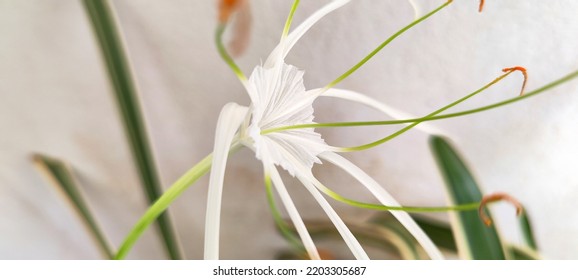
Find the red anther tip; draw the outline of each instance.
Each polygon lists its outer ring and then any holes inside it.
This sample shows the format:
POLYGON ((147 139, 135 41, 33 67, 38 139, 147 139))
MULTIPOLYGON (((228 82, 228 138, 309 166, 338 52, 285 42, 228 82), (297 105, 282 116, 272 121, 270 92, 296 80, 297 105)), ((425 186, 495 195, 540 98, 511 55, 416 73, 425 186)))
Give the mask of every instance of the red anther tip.
POLYGON ((526 68, 519 66, 513 66, 515 67, 511 67, 502 69, 503 72, 510 72, 519 71, 523 74, 524 78, 523 84, 520 92, 520 96, 522 96, 524 93, 525 88, 528 78, 527 72, 526 68))
POLYGON ((502 69, 503 72, 516 71, 522 71, 520 72, 525 73, 527 72, 526 68, 525 68, 521 66, 513 66, 515 67, 511 67, 502 69))
POLYGON ((220 0, 219 5, 219 23, 223 23, 227 22, 230 16, 237 6, 237 4, 242 1, 236 0, 220 0))
POLYGON ((479 9, 480 14, 483 10, 484 5, 485 1, 486 0, 480 0, 479 9))
POLYGON ((478 210, 479 215, 482 220, 486 226, 490 226, 492 224, 492 220, 486 214, 483 210, 488 203, 499 201, 506 201, 511 203, 516 209, 516 215, 522 215, 523 207, 521 203, 509 195, 505 193, 496 193, 483 197, 478 210))

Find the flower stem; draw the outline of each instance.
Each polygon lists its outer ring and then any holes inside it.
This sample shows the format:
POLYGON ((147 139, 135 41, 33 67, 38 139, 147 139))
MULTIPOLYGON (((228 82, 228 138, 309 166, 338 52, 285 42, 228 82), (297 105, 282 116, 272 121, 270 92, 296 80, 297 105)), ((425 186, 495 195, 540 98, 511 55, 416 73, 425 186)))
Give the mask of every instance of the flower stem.
MULTIPOLYGON (((204 175, 211 169, 212 161, 212 154, 210 154, 195 165, 182 176, 168 189, 158 199, 145 213, 134 226, 121 245, 114 259, 124 259, 132 248, 134 244, 142 234, 150 225, 160 215, 191 185, 204 175)), ((234 153, 242 146, 237 141, 231 145, 230 153, 234 153)))
POLYGON ((397 32, 387 39, 370 53, 359 62, 350 69, 333 81, 328 84, 324 89, 328 89, 333 87, 349 76, 356 71, 361 67, 374 56, 395 39, 416 25, 430 17, 449 5, 453 1, 447 1, 447 2, 434 10, 423 16, 417 19, 397 32))

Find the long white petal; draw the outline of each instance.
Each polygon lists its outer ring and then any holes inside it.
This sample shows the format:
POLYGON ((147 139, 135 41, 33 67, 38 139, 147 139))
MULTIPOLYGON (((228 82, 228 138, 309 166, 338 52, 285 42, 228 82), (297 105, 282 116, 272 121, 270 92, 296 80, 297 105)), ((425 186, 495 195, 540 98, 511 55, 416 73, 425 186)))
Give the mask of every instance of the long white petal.
POLYGON ((354 255, 356 259, 361 260, 369 260, 368 256, 358 241, 345 224, 323 196, 312 183, 311 181, 298 175, 299 179, 313 196, 326 213, 335 226, 336 228, 343 238, 347 245, 354 255))
POLYGON ((219 259, 219 240, 220 222, 221 202, 223 185, 225 169, 228 156, 229 148, 236 132, 243 121, 248 110, 247 107, 240 106, 234 103, 228 103, 223 108, 220 114, 217 125, 214 145, 213 158, 208 193, 205 227, 205 238, 204 259, 219 259))
POLYGON ((309 169, 302 168, 298 170, 297 177, 316 200, 331 220, 356 259, 361 260, 369 260, 369 257, 361 245, 343 221, 323 196, 315 186, 313 183, 317 181, 313 176, 309 169))
MULTIPOLYGON (((324 159, 334 164, 350 174, 366 187, 382 204, 390 206, 401 206, 392 196, 373 179, 358 167, 338 154, 331 152, 327 152, 320 155, 320 158, 324 159)), ((396 217, 416 239, 424 248, 425 250, 432 259, 443 259, 443 256, 439 250, 427 235, 423 231, 411 217, 408 213, 401 211, 390 211, 396 217)))
MULTIPOLYGON (((417 118, 410 114, 390 106, 366 95, 353 91, 341 89, 332 88, 322 93, 321 97, 329 97, 338 98, 355 102, 371 107, 395 119, 412 119, 417 118)), ((429 124, 425 123, 420 123, 416 128, 430 134, 443 135, 447 135, 437 128, 429 124)))
POLYGON ((264 168, 266 173, 270 174, 272 182, 276 189, 300 237, 306 250, 312 260, 319 260, 320 256, 312 239, 302 219, 289 194, 286 189, 284 184, 276 168, 273 164, 269 164, 265 163, 268 160, 264 160, 264 168))
POLYGON ((288 53, 298 40, 318 21, 326 15, 348 3, 351 0, 335 0, 318 10, 301 24, 285 38, 282 38, 280 43, 278 45, 268 57, 264 66, 267 68, 271 67, 277 63, 282 62, 288 53))

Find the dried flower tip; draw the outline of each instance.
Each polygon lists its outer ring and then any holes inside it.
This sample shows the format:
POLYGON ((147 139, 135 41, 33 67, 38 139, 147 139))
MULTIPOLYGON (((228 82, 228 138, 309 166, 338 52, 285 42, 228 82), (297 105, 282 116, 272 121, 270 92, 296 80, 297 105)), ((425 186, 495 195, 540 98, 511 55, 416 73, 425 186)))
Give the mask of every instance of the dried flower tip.
POLYGON ((238 8, 240 3, 244 2, 244 0, 220 0, 219 5, 219 23, 223 23, 227 22, 232 13, 238 8))
POLYGON ((479 12, 481 13, 483 9, 485 0, 480 0, 479 8, 479 12))
POLYGON ((500 201, 506 201, 511 203, 516 209, 516 216, 522 214, 523 208, 522 204, 511 196, 505 193, 495 193, 490 195, 483 197, 478 210, 479 215, 482 220, 486 226, 490 226, 492 224, 492 220, 489 217, 484 211, 484 209, 488 203, 500 201))
POLYGON ((506 68, 502 69, 503 72, 507 72, 520 71, 523 75, 524 79, 520 93, 520 95, 521 97, 524 93, 525 87, 528 79, 527 70, 523 67, 519 66, 515 66, 515 67, 506 68))

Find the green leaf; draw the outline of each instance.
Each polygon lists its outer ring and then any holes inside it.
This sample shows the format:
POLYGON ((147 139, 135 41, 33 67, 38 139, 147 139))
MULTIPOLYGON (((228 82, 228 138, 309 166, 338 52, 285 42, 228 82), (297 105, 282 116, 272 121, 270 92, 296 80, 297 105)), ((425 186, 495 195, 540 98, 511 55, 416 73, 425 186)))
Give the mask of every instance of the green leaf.
POLYGON ((540 258, 539 254, 534 250, 530 248, 524 247, 520 247, 512 245, 507 245, 505 249, 509 251, 508 252, 509 259, 516 260, 539 260, 540 258))
MULTIPOLYGON (((138 100, 137 91, 133 81, 127 57, 124 52, 122 42, 112 13, 107 0, 83 0, 84 6, 89 16, 99 44, 114 90, 114 95, 121 113, 124 127, 128 138, 133 158, 136 165, 145 194, 150 204, 157 200, 162 192, 162 188, 151 148, 148 140, 144 122, 138 100)), ((169 219, 169 215, 165 213, 158 217, 157 222, 167 254, 172 259, 181 259, 178 243, 169 219)))
POLYGON ((104 257, 108 259, 112 259, 114 255, 113 250, 93 216, 88 206, 85 202, 82 196, 79 188, 71 170, 68 165, 61 161, 44 155, 37 154, 33 156, 33 162, 38 169, 46 176, 55 188, 68 203, 80 219, 88 232, 93 239, 104 257))
POLYGON ((457 251, 456 242, 454 237, 450 226, 446 224, 429 219, 417 216, 412 216, 416 222, 422 229, 432 240, 438 247, 451 251, 455 252, 457 251))
MULTIPOLYGON (((485 259, 504 260, 505 256, 500 239, 494 226, 486 226, 475 211, 463 211, 465 212, 451 213, 452 221, 452 228, 457 242, 458 252, 462 258, 471 259, 485 259)), ((446 188, 450 202, 454 205, 477 202, 481 201, 483 196, 470 172, 456 152, 444 138, 433 135, 430 139, 430 143, 437 162, 446 183, 446 188)), ((489 218, 490 215, 486 212, 489 218)))
POLYGON ((532 229, 529 217, 527 215, 526 211, 522 211, 518 218, 521 231, 523 235, 525 245, 529 247, 530 249, 537 250, 537 246, 536 243, 532 229))

